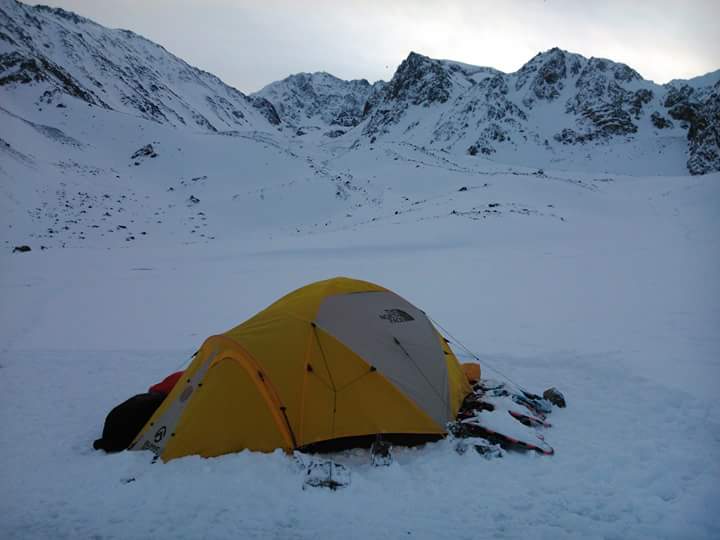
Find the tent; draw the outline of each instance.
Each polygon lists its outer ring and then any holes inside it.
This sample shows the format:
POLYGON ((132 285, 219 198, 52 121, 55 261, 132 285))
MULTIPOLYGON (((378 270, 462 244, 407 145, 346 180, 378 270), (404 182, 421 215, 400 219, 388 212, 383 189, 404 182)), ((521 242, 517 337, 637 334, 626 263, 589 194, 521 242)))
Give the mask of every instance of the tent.
POLYGON ((310 284, 288 294, 253 317, 221 335, 207 338, 180 380, 133 441, 129 449, 153 451, 164 460, 195 454, 208 457, 247 449, 261 451, 304 449, 328 442, 356 442, 377 435, 438 438, 446 434, 446 424, 454 419, 465 397, 472 389, 455 355, 424 313, 392 291, 368 282, 340 277, 310 284))

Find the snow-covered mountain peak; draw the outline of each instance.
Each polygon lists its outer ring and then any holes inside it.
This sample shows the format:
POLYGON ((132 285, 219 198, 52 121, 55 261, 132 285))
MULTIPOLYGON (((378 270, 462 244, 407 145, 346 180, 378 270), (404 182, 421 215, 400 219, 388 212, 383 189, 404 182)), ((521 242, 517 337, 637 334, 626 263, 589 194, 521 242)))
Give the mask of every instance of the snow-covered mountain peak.
POLYGON ((130 31, 107 29, 87 19, 61 9, 44 6, 30 6, 11 0, 0 0, 0 85, 16 105, 23 101, 25 110, 51 105, 64 108, 66 99, 75 98, 94 106, 139 116, 161 123, 210 131, 257 127, 267 129, 278 122, 272 106, 266 102, 249 98, 213 75, 191 66, 156 44, 130 31))
MULTIPOLYGON (((73 12, 67 11, 62 8, 49 6, 40 4, 33 7, 37 13, 46 13, 55 17, 65 19, 74 24, 87 24, 95 26, 99 26, 97 23, 73 12)), ((18 7, 24 5, 19 2, 15 1, 15 5, 18 7)))
POLYGON ((271 83, 252 96, 265 99, 274 104, 280 119, 297 130, 297 134, 302 135, 312 129, 316 130, 330 127, 328 134, 335 136, 342 135, 344 129, 356 126, 361 120, 364 106, 376 86, 363 79, 345 81, 325 72, 293 74, 282 80, 271 83))
POLYGON ((399 101, 403 100, 416 105, 428 105, 434 103, 444 103, 449 99, 452 82, 447 64, 416 53, 412 51, 407 58, 401 63, 385 90, 386 98, 399 101))
POLYGON ((643 79, 639 73, 625 64, 603 58, 589 57, 554 48, 538 54, 516 72, 508 74, 495 70, 433 59, 413 53, 401 64, 393 78, 367 107, 361 133, 372 140, 383 137, 439 147, 445 151, 485 155, 505 161, 542 166, 561 163, 598 161, 598 165, 617 171, 628 170, 644 163, 661 172, 676 170, 679 154, 686 151, 686 169, 696 174, 717 169, 715 138, 704 133, 698 142, 690 125, 717 125, 718 121, 704 104, 712 95, 709 89, 663 87, 643 79), (694 112, 678 125, 667 117, 667 96, 673 93, 695 101, 694 112), (697 154, 697 147, 712 147, 697 154))
POLYGON ((497 70, 448 60, 438 60, 411 51, 408 56, 400 65, 392 78, 384 89, 386 99, 402 101, 406 101, 414 105, 428 106, 434 103, 444 103, 448 101, 455 89, 467 89, 486 77, 499 73, 497 70))
POLYGON ((529 105, 536 99, 552 100, 559 97, 568 79, 578 75, 585 59, 580 55, 569 53, 558 48, 554 48, 545 52, 539 53, 513 74, 515 78, 515 87, 516 91, 526 90, 525 102, 529 105))
POLYGON ((400 141, 457 154, 481 155, 488 159, 520 165, 624 172, 700 174, 720 169, 718 133, 716 74, 660 86, 644 79, 631 67, 608 59, 582 56, 556 47, 537 54, 513 74, 450 60, 436 59, 411 51, 388 81, 342 80, 326 72, 298 73, 272 83, 248 97, 211 74, 191 66, 159 46, 129 31, 107 29, 85 18, 57 8, 27 6, 14 0, 0 0, 0 90, 4 108, 26 119, 48 125, 77 112, 72 104, 102 108, 176 127, 211 132, 246 130, 281 132, 289 141, 299 136, 318 144, 337 138, 331 146, 344 145, 351 149, 379 140, 400 141))
POLYGON ((511 76, 515 78, 515 89, 519 92, 523 92, 523 104, 530 109, 537 100, 550 101, 560 98, 564 93, 564 89, 569 86, 580 93, 586 93, 582 99, 587 100, 590 94, 600 98, 607 93, 608 84, 613 81, 617 84, 621 84, 636 80, 641 81, 642 77, 627 65, 602 58, 589 58, 557 48, 553 48, 538 54, 511 76))

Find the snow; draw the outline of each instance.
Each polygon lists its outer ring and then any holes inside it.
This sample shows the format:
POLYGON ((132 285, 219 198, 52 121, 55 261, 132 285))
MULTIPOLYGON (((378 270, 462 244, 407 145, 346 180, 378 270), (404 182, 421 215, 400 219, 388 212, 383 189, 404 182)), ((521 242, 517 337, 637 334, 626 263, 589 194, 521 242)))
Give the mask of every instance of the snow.
POLYGON ((16 441, 15 452, 3 452, 1 471, 5 480, 1 511, 7 538, 148 538, 160 536, 222 538, 235 535, 250 538, 359 538, 436 537, 481 538, 530 536, 537 538, 717 538, 717 433, 708 422, 709 403, 684 391, 673 391, 637 377, 623 382, 616 365, 605 357, 554 357, 552 362, 514 359, 513 373, 527 382, 549 377, 568 391, 569 408, 553 412, 554 427, 548 431, 557 453, 552 457, 506 453, 504 458, 487 461, 473 452, 458 457, 448 440, 413 450, 394 449, 395 464, 380 469, 370 467, 367 451, 354 451, 336 458, 351 468, 351 486, 338 491, 302 490, 303 470, 281 452, 266 455, 243 452, 214 459, 188 458, 152 465, 149 456, 134 452, 108 456, 90 449, 101 412, 129 394, 142 390, 137 377, 162 374, 150 365, 171 367, 180 355, 169 353, 81 352, 14 353, 11 365, 4 360, 2 419, 7 440, 16 441))
MULTIPOLYGON (((720 412, 716 404, 720 367, 720 173, 686 177, 683 153, 672 136, 662 154, 632 162, 633 151, 611 144, 565 160, 538 164, 536 155, 516 160, 499 150, 492 160, 445 152, 398 131, 372 144, 341 138, 321 142, 255 126, 213 135, 197 127, 177 128, 61 95, 65 108, 38 106, 41 87, 3 87, 0 111, 0 343, 0 516, 3 538, 470 538, 720 538, 720 412), (91 449, 109 409, 185 365, 205 338, 236 325, 287 292, 305 284, 340 274, 376 282, 401 294, 452 333, 452 345, 464 361, 469 359, 455 338, 477 354, 485 377, 509 378, 536 393, 555 385, 565 396, 569 407, 553 411, 545 439, 556 450, 553 456, 512 453, 490 461, 472 451, 459 456, 451 439, 413 449, 393 448, 394 464, 374 469, 365 449, 330 456, 351 471, 351 485, 341 490, 303 489, 304 469, 290 455, 243 452, 211 459, 192 457, 156 464, 142 451, 108 455, 91 449), (150 143, 158 155, 133 161, 131 154, 150 143), (11 253, 21 243, 33 247, 30 253, 11 253)), ((553 103, 535 106, 541 116, 552 117, 553 103)), ((440 113, 431 106, 423 112, 434 120, 440 113)))
MULTIPOLYGON (((270 127, 248 98, 213 75, 193 67, 170 53, 161 46, 127 30, 111 30, 93 22, 64 11, 41 6, 32 7, 13 0, 2 0, 0 26, 7 38, 0 42, 0 54, 17 55, 26 60, 25 64, 37 64, 39 58, 44 67, 53 66, 57 69, 44 74, 43 84, 48 91, 40 100, 49 108, 63 102, 64 94, 82 93, 93 105, 143 117, 158 122, 213 131, 251 125, 270 127)), ((9 71, 16 72, 27 68, 16 66, 8 59, 9 71)))
POLYGON ((683 85, 687 85, 695 89, 703 89, 717 84, 720 80, 720 70, 716 70, 706 74, 688 79, 674 79, 669 82, 668 85, 679 87, 683 85))
MULTIPOLYGON (((18 203, 2 234, 7 246, 27 240, 34 248, 29 254, 0 254, 1 402, 0 476, 5 480, 0 506, 7 538, 144 538, 160 536, 224 538, 234 534, 250 538, 380 537, 713 538, 718 536, 720 418, 714 400, 720 375, 718 219, 720 176, 680 177, 607 176, 547 170, 542 174, 471 159, 457 160, 407 145, 388 143, 353 152, 292 146, 287 154, 251 132, 239 137, 194 134, 146 124, 142 140, 130 141, 137 133, 116 120, 112 143, 123 150, 114 154, 99 137, 92 144, 106 151, 76 156, 102 172, 60 175, 69 191, 136 193, 123 214, 145 217, 147 206, 164 206, 167 186, 202 173, 209 179, 196 193, 216 239, 198 241, 188 227, 184 205, 133 243, 105 237, 64 237, 42 252, 32 235, 46 224, 17 219, 28 197, 37 197, 47 175, 58 175, 50 150, 74 151, 51 141, 19 184, 2 181, 18 203), (372 468, 364 449, 334 457, 351 469, 351 486, 338 491, 302 490, 303 471, 290 457, 246 452, 207 460, 191 457, 160 465, 141 452, 105 455, 90 449, 110 408, 182 366, 206 336, 230 328, 291 289, 333 275, 348 275, 381 283, 414 302, 478 354, 485 373, 500 371, 534 392, 555 385, 565 393, 569 408, 553 412, 546 437, 557 453, 551 457, 511 453, 489 461, 472 452, 457 456, 448 440, 414 450, 394 449, 395 463, 388 468, 372 468), (126 164, 131 151, 155 140, 160 156, 137 167, 126 164), (337 176, 351 181, 345 197, 337 195, 337 176), (132 175, 116 183, 110 169, 132 175)), ((29 153, 20 136, 12 146, 29 153)), ((23 165, 3 160, 9 171, 23 165)))

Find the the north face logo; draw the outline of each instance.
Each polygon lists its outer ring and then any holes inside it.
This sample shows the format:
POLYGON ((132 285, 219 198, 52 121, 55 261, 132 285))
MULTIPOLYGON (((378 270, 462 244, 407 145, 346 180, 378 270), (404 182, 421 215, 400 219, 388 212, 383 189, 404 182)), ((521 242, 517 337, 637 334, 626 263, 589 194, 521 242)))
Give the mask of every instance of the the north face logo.
POLYGON ((386 309, 383 314, 379 315, 380 318, 388 321, 391 323, 400 323, 407 322, 415 320, 411 315, 404 311, 399 309, 386 309))
POLYGON ((158 443, 165 437, 166 432, 166 428, 167 427, 163 426, 157 430, 154 436, 154 440, 157 444, 158 443))

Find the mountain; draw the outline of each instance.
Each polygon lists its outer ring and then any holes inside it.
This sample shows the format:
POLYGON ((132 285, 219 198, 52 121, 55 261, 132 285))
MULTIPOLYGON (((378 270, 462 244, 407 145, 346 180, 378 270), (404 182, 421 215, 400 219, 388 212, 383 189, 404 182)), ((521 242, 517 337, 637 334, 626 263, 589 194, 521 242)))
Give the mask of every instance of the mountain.
MULTIPOLYGON (((688 155, 687 167, 691 174, 702 174, 720 170, 720 72, 717 72, 689 81, 674 81, 668 85, 668 90, 663 102, 670 117, 679 123, 683 129, 687 129, 688 155), (711 86, 703 86, 697 83, 701 81, 715 81, 711 86)), ((653 121, 657 120, 654 116, 653 121)))
POLYGON ((156 44, 128 30, 114 30, 103 27, 85 18, 61 9, 39 6, 32 7, 12 0, 1 0, 0 5, 0 87, 6 97, 3 102, 29 101, 28 107, 65 107, 68 97, 79 99, 89 106, 138 116, 158 123, 213 132, 252 127, 270 129, 280 122, 271 104, 261 98, 251 98, 224 83, 213 75, 191 66, 156 44))
POLYGON ((324 72, 310 74, 304 73, 296 74, 268 85, 254 95, 277 105, 276 110, 283 122, 296 129, 299 136, 311 130, 323 130, 324 134, 330 137, 336 137, 345 133, 347 129, 357 126, 363 119, 365 105, 381 90, 385 83, 379 82, 372 85, 365 79, 346 81, 324 72))
POLYGON ((318 74, 294 76, 266 87, 256 95, 267 98, 280 113, 281 118, 294 121, 301 110, 304 123, 314 123, 320 129, 331 129, 336 113, 323 105, 340 91, 356 126, 347 136, 357 141, 401 140, 450 152, 486 156, 497 161, 539 166, 611 166, 615 172, 680 171, 683 167, 692 174, 701 174, 720 169, 717 104, 719 71, 690 81, 675 81, 663 86, 648 81, 627 65, 600 58, 587 58, 555 48, 537 55, 515 73, 506 74, 494 69, 429 58, 413 52, 403 61, 389 82, 355 87, 333 78, 333 85, 323 85, 318 74), (304 86, 313 89, 311 100, 306 98, 310 92, 296 92, 298 76, 304 86), (358 105, 365 98, 362 114, 358 105))
POLYGON ((229 86, 215 76, 187 64, 158 45, 130 31, 108 29, 71 12, 43 6, 29 6, 13 0, 1 0, 0 5, 0 92, 3 111, 52 128, 57 112, 78 101, 88 107, 88 113, 100 109, 142 118, 162 125, 211 132, 253 131, 282 134, 289 148, 297 137, 318 144, 331 140, 350 148, 381 142, 402 142, 458 155, 469 155, 514 165, 634 174, 700 174, 720 170, 720 71, 685 81, 677 79, 663 86, 644 79, 628 65, 601 58, 588 58, 556 48, 538 54, 514 73, 427 57, 413 52, 400 64, 390 81, 343 80, 326 73, 300 73, 272 83, 249 96, 229 86))

